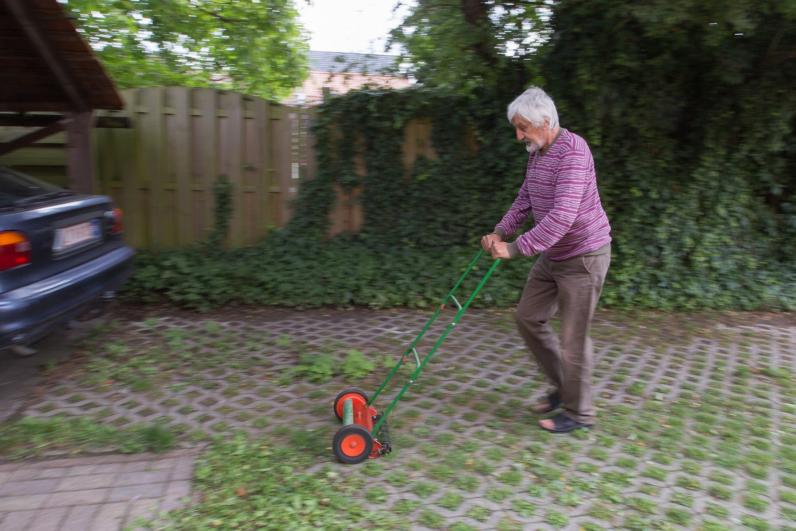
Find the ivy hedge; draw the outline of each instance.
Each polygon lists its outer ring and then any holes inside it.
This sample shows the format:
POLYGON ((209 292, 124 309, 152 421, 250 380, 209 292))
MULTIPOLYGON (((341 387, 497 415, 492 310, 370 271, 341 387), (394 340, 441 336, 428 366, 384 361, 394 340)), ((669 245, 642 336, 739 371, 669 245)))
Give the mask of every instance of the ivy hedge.
MULTIPOLYGON (((217 245, 160 253, 142 253, 126 293, 137 300, 167 300, 181 305, 204 309, 231 303, 308 307, 321 306, 422 307, 439 302, 477 249, 480 236, 491 230, 511 203, 522 180, 527 156, 505 118, 506 97, 488 92, 464 95, 415 87, 405 91, 359 91, 331 98, 320 108, 316 128, 319 176, 302 184, 292 222, 255 247, 220 252, 217 245), (345 187, 362 186, 363 227, 361 233, 326 238, 336 183, 345 187), (407 177, 402 164, 403 127, 415 117, 433 121, 432 141, 437 158, 417 160, 407 177), (360 178, 354 170, 355 149, 363 153, 368 175, 360 178)), ((676 145, 671 138, 645 151, 641 129, 611 136, 586 121, 563 100, 562 124, 585 136, 592 144, 603 201, 613 227, 613 260, 602 302, 607 306, 667 309, 796 309, 796 213, 790 188, 773 201, 763 180, 794 167, 784 144, 752 163, 742 163, 743 155, 728 149, 724 131, 713 131, 706 124, 700 149, 684 161, 669 158, 676 145)), ((517 299, 533 259, 516 259, 502 264, 477 300, 480 305, 511 306, 517 299)))

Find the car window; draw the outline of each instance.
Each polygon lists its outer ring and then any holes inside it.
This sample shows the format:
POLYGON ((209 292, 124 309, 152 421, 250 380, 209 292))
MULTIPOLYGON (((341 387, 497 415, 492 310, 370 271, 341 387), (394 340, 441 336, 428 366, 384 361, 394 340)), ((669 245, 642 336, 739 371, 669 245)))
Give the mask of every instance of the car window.
POLYGON ((59 187, 39 180, 27 175, 5 168, 0 168, 0 207, 6 207, 13 206, 22 202, 42 196, 46 196, 65 191, 65 190, 59 187))

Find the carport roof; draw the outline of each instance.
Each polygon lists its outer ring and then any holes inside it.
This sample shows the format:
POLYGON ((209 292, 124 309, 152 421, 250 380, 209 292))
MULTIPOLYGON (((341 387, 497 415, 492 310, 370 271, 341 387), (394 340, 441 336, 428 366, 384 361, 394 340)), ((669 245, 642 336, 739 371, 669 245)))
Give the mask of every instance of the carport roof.
POLYGON ((123 108, 123 102, 115 86, 85 40, 79 34, 69 15, 56 0, 0 0, 0 111, 23 112, 79 112, 95 109, 117 110, 123 108))

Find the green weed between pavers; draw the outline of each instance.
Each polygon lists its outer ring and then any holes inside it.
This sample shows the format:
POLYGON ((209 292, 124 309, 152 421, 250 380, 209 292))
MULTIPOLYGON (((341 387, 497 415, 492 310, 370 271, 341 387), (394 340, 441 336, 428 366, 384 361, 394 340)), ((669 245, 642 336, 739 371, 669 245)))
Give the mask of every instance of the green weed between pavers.
POLYGON ((164 517, 164 524, 159 524, 169 529, 271 529, 276 530, 311 529, 345 530, 357 528, 368 529, 399 529, 404 527, 398 517, 384 512, 371 511, 361 498, 358 486, 329 469, 315 473, 304 472, 313 461, 299 449, 276 448, 265 442, 254 442, 239 434, 230 440, 214 442, 199 460, 195 469, 195 487, 201 494, 201 501, 191 507, 175 511, 164 517))
POLYGON ((39 456, 49 453, 75 453, 102 450, 110 450, 125 453, 136 453, 149 451, 162 452, 175 447, 176 435, 167 427, 157 423, 142 425, 135 425, 122 429, 100 424, 88 419, 76 417, 50 417, 48 418, 25 418, 0 424, 0 456, 12 459, 19 459, 39 456))
POLYGON ((97 333, 83 341, 79 347, 88 355, 88 361, 81 369, 83 382, 94 387, 107 388, 121 383, 136 392, 149 392, 179 377, 199 381, 215 376, 212 371, 235 370, 247 370, 254 367, 265 368, 271 365, 268 353, 257 354, 253 344, 260 349, 269 348, 279 352, 288 352, 297 356, 299 363, 281 373, 280 382, 285 385, 299 378, 315 383, 323 383, 335 376, 341 376, 354 380, 363 378, 375 370, 377 364, 364 353, 351 348, 342 356, 343 345, 329 342, 318 347, 285 335, 274 338, 255 330, 241 332, 225 329, 222 323, 211 320, 202 321, 202 326, 187 327, 172 326, 163 331, 157 329, 164 324, 155 318, 141 322, 143 328, 152 330, 150 339, 143 344, 122 338, 106 343, 107 334, 97 333))
POLYGON ((286 383, 296 378, 304 378, 315 383, 323 383, 336 376, 343 376, 351 380, 355 380, 363 378, 369 374, 376 368, 376 364, 360 351, 353 349, 348 351, 341 364, 331 353, 308 353, 302 354, 298 364, 286 372, 282 379, 286 383))

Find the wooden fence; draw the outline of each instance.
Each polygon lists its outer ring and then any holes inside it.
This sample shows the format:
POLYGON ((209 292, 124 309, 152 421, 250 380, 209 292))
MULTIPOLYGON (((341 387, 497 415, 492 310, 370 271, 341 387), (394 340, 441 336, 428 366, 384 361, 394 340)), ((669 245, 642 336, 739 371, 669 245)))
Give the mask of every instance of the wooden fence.
POLYGON ((290 217, 290 203, 296 194, 302 169, 300 154, 304 147, 300 133, 302 111, 237 93, 209 89, 169 88, 130 89, 123 93, 127 112, 133 124, 132 129, 112 129, 96 130, 95 145, 99 190, 112 196, 125 212, 128 241, 135 246, 156 249, 180 247, 207 239, 213 227, 213 185, 223 174, 233 184, 233 205, 228 236, 230 246, 254 244, 274 228, 283 226, 290 217))
MULTIPOLYGON (((124 211, 127 242, 139 249, 170 249, 206 241, 214 226, 213 211, 214 207, 213 184, 224 174, 233 185, 233 203, 227 242, 232 248, 254 244, 275 228, 283 227, 292 215, 291 202, 295 198, 301 180, 314 178, 316 171, 314 139, 309 130, 313 119, 313 110, 286 106, 233 92, 183 87, 157 87, 122 91, 125 111, 132 124, 130 129, 95 129, 93 143, 96 164, 94 191, 111 196, 124 211)), ((12 166, 61 185, 66 185, 64 134, 59 134, 0 158, 0 164, 12 166)), ((348 191, 338 188, 336 203, 330 213, 330 235, 360 231, 363 219, 359 187, 348 191)), ((427 120, 414 120, 404 129, 403 160, 407 177, 417 156, 436 158, 430 139, 432 123, 427 120)), ((0 140, 17 136, 21 132, 0 127, 0 140)), ((361 176, 367 172, 362 155, 356 160, 356 170, 361 176)))
MULTIPOLYGON (((127 241, 136 248, 163 249, 180 247, 206 240, 213 229, 213 184, 224 174, 233 185, 233 204, 227 242, 234 247, 256 243, 274 228, 283 227, 291 215, 291 206, 301 178, 311 178, 314 166, 313 145, 307 134, 311 112, 228 91, 179 87, 156 87, 123 91, 125 111, 132 124, 131 129, 94 129, 93 145, 96 167, 93 191, 111 196, 124 212, 127 241)), ((60 134, 0 158, 0 164, 10 165, 61 185, 65 185, 64 135, 60 134)), ((4 135, 11 138, 20 132, 6 129, 4 135)))

